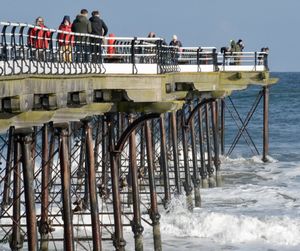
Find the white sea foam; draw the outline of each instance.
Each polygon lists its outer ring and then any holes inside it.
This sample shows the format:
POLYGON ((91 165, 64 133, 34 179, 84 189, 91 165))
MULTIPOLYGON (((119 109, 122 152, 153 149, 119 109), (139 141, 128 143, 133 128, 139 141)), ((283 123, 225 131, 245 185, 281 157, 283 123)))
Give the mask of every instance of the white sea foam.
POLYGON ((164 214, 162 217, 162 232, 179 237, 195 237, 208 239, 220 244, 254 242, 264 242, 276 245, 286 245, 295 246, 300 244, 300 218, 292 219, 286 216, 282 217, 273 217, 266 216, 262 218, 253 217, 242 215, 234 215, 226 213, 213 212, 208 210, 203 209, 197 210, 192 213, 183 208, 178 206, 173 209, 171 213, 164 214))

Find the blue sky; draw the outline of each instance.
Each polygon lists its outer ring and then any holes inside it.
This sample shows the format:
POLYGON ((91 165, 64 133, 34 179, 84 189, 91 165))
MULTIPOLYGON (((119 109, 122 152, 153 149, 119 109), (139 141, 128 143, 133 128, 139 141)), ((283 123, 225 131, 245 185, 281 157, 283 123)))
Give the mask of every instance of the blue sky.
POLYGON ((1 0, 0 21, 12 21, 32 23, 37 16, 43 16, 48 27, 56 29, 64 15, 70 15, 73 20, 82 7, 90 11, 98 9, 109 28, 109 32, 114 33, 118 36, 146 36, 150 31, 154 31, 158 35, 169 41, 175 33, 185 46, 215 46, 219 48, 229 44, 230 39, 243 39, 246 46, 245 51, 254 51, 266 46, 270 47, 270 59, 269 64, 272 71, 300 71, 299 63, 300 45, 300 0, 226 0, 188 0, 184 1, 178 0, 92 0, 68 0, 51 0, 45 1, 39 0, 13 1, 1 0))

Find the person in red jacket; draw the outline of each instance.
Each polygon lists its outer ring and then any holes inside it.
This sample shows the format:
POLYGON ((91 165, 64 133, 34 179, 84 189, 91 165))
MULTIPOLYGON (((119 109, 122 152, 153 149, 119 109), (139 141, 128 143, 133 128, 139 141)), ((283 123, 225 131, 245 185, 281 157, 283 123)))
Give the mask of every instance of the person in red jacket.
POLYGON ((65 62, 71 62, 72 60, 72 46, 74 43, 74 36, 68 33, 72 32, 72 25, 70 20, 70 16, 64 16, 62 22, 59 27, 59 31, 63 31, 60 33, 58 33, 58 44, 60 48, 60 60, 64 61, 65 62))
POLYGON ((49 47, 50 35, 51 35, 50 31, 47 31, 40 28, 47 28, 44 24, 44 20, 42 17, 38 17, 35 23, 35 27, 30 29, 29 32, 28 43, 30 47, 31 47, 33 51, 37 52, 32 55, 36 54, 36 58, 39 60, 45 60, 46 51, 49 47))

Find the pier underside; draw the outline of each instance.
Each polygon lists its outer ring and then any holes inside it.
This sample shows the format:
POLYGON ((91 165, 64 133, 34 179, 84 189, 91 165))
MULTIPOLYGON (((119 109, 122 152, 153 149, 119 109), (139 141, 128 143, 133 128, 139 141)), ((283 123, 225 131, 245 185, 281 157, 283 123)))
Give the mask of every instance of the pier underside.
POLYGON ((230 95, 234 91, 246 89, 251 84, 266 86, 276 83, 276 79, 269 78, 269 72, 202 72, 198 73, 173 73, 157 75, 89 75, 71 76, 39 75, 7 76, 0 79, 1 95, 0 130, 5 130, 12 126, 19 127, 41 125, 47 122, 62 123, 60 122, 78 121, 88 116, 99 115, 109 112, 126 112, 161 113, 180 110, 185 102, 198 98, 223 98, 230 95))

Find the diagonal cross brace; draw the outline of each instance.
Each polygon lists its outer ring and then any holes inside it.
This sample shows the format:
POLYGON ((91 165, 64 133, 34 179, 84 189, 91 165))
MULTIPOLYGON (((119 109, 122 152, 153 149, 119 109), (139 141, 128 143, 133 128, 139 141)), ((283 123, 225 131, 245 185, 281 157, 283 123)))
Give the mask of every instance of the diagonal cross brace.
MULTIPOLYGON (((247 130, 246 129, 250 121, 258 106, 263 95, 262 91, 260 91, 255 100, 244 121, 241 120, 241 117, 240 119, 242 126, 239 130, 231 145, 231 146, 227 153, 227 156, 231 155, 235 147, 239 141, 240 137, 243 135, 244 131, 247 131, 247 135, 251 138, 247 130)), ((253 141, 251 140, 253 144, 254 145, 253 141)))

